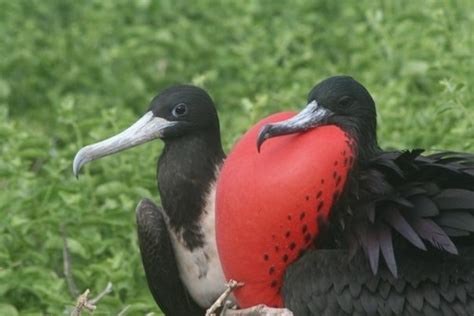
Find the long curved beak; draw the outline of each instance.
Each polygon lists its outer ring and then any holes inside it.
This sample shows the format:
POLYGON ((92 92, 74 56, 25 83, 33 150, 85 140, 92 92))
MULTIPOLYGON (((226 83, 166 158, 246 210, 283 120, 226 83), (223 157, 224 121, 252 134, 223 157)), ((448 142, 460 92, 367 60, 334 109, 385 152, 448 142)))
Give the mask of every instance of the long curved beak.
POLYGON ((264 125, 261 129, 257 138, 257 150, 260 152, 261 147, 266 140, 273 137, 302 132, 307 130, 324 124, 328 118, 332 115, 332 112, 321 106, 314 100, 309 103, 306 106, 303 110, 294 116, 284 121, 264 125))
POLYGON ((73 174, 77 177, 82 166, 88 162, 95 160, 144 143, 154 139, 162 137, 164 128, 165 129, 178 123, 176 122, 172 122, 162 118, 154 116, 152 112, 150 111, 145 114, 137 121, 127 129, 116 135, 97 143, 85 146, 78 151, 74 159, 73 166, 73 174))

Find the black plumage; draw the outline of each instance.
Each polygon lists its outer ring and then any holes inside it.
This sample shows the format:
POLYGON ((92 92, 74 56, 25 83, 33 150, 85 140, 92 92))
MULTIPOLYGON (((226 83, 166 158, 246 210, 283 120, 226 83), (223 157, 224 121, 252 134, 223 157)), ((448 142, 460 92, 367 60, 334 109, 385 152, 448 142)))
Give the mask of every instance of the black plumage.
MULTIPOLYGON (((421 150, 401 152, 381 152, 367 162, 353 170, 347 183, 344 195, 333 209, 331 220, 344 223, 345 227, 333 225, 328 233, 334 247, 359 246, 366 252, 373 272, 377 272, 380 254, 396 277, 397 269, 393 243, 396 235, 398 243, 407 242, 421 250, 425 251, 431 247, 452 254, 457 254, 458 250, 452 239, 456 240, 457 235, 468 236, 474 231, 474 177, 468 173, 474 170, 474 156, 463 154, 464 158, 456 162, 446 159, 446 155, 441 154, 421 156, 421 150), (352 215, 346 210, 350 207, 352 215), (451 230, 455 230, 454 236, 451 230)), ((465 243, 469 240, 458 240, 465 243)))
POLYGON ((282 292, 286 306, 298 315, 472 315, 474 308, 474 252, 472 248, 468 248, 458 256, 441 256, 434 252, 420 252, 406 247, 404 255, 398 257, 399 276, 395 277, 384 265, 375 276, 368 267, 369 263, 364 253, 360 252, 353 256, 346 250, 330 249, 309 252, 289 267, 286 273, 282 292))
POLYGON ((151 201, 147 199, 143 199, 137 207, 136 212, 139 242, 140 250, 149 288, 155 300, 165 314, 170 315, 204 315, 204 310, 196 304, 184 287, 179 276, 178 268, 163 213, 163 209, 157 206, 151 201))
POLYGON ((407 315, 474 315, 474 154, 443 152, 423 156, 423 150, 383 151, 377 143, 375 103, 366 89, 352 78, 340 76, 327 79, 313 88, 308 97, 308 108, 292 119, 263 128, 257 145, 274 136, 298 132, 326 124, 338 125, 352 139, 355 158, 343 191, 332 208, 328 221, 321 224, 321 230, 315 242, 316 250, 308 252, 289 267, 286 274, 283 290, 285 305, 299 315, 373 314, 380 315, 402 314, 407 315))

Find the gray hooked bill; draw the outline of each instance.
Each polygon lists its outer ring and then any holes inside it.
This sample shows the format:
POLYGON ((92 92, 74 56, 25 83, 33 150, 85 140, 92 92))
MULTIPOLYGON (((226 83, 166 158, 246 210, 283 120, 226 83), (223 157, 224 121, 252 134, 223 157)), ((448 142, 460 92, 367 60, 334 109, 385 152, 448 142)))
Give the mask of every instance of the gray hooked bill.
POLYGON ((309 102, 303 110, 294 116, 286 120, 279 122, 267 124, 262 127, 257 138, 257 149, 260 153, 260 149, 264 142, 270 138, 290 134, 302 132, 320 125, 324 124, 327 118, 331 116, 332 112, 318 104, 315 100, 309 102))
POLYGON ((73 166, 73 174, 77 177, 80 170, 83 165, 89 162, 144 143, 154 139, 162 137, 163 130, 178 123, 176 122, 172 122, 160 117, 157 117, 150 111, 146 113, 137 121, 127 129, 116 135, 97 143, 85 146, 78 151, 74 159, 73 166))

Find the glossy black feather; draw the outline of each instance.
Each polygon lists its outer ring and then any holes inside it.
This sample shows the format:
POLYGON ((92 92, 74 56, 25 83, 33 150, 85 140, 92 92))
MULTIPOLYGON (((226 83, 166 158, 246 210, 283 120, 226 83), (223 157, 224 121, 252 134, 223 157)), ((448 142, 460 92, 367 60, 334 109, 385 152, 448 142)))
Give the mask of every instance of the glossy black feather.
MULTIPOLYGON (((388 268, 392 274, 396 277, 398 276, 398 271, 394 253, 393 246, 390 229, 386 224, 380 223, 378 227, 378 238, 380 243, 380 247, 383 257, 388 268)), ((378 267, 372 267, 372 272, 376 272, 378 267)))
POLYGON ((470 235, 470 232, 449 227, 440 225, 445 233, 449 236, 452 237, 465 237, 470 235))
POLYGON ((441 250, 443 250, 449 253, 457 255, 458 251, 456 247, 444 230, 436 224, 433 220, 424 218, 416 217, 411 222, 415 230, 419 235, 422 239, 426 240, 431 243, 431 245, 441 250))
POLYGON ((360 253, 351 259, 346 250, 318 250, 306 253, 300 260, 292 264, 286 271, 282 292, 286 306, 297 316, 304 315, 416 315, 472 315, 474 311, 474 248, 462 249, 461 256, 439 256, 433 253, 420 251, 413 248, 407 250, 407 255, 398 259, 399 275, 397 279, 385 267, 381 267, 378 274, 374 275, 364 254, 360 253), (311 288, 310 294, 299 286, 303 283, 314 283, 318 285, 311 288), (348 275, 352 278, 343 278, 348 275))
POLYGON ((446 189, 441 192, 436 196, 434 198, 435 203, 437 204, 439 208, 446 209, 461 209, 474 210, 474 191, 463 189, 446 189))
POLYGON ((204 311, 198 306, 188 294, 180 278, 175 257, 168 232, 163 215, 163 210, 147 199, 143 199, 139 204, 136 211, 137 224, 138 228, 138 237, 142 260, 149 288, 155 300, 163 312, 167 315, 185 316, 190 315, 204 315, 204 311))
POLYGON ((432 251, 433 248, 453 254, 457 253, 456 242, 472 242, 474 229, 474 177, 465 171, 474 169, 474 155, 447 153, 448 157, 456 156, 456 159, 445 159, 442 153, 429 156, 421 156, 421 150, 400 152, 380 152, 367 162, 360 162, 351 172, 342 197, 333 208, 325 234, 324 240, 332 240, 332 243, 317 243, 318 248, 350 248, 355 254, 355 247, 363 250, 374 273, 376 273, 381 262, 379 258, 380 251, 389 270, 395 275, 397 270, 396 261, 399 256, 405 256, 396 250, 407 243, 423 251, 432 251), (342 221, 345 227, 335 224, 342 221), (431 172, 434 164, 437 172, 431 172), (386 228, 380 229, 382 223, 386 228), (374 229, 380 233, 374 234, 374 229), (353 236, 357 236, 355 243, 353 236))
POLYGON ((459 211, 454 211, 450 212, 443 212, 440 216, 436 218, 437 223, 444 226, 462 230, 469 232, 474 232, 474 216, 467 212, 459 211))
POLYGON ((413 208, 411 212, 414 216, 421 217, 431 217, 436 216, 439 214, 439 210, 435 203, 434 203, 432 199, 428 198, 426 195, 426 191, 420 189, 424 192, 419 192, 419 193, 411 197, 411 201, 413 204, 413 208))
POLYGON ((401 215, 399 209, 395 208, 387 208, 383 214, 382 212, 382 216, 387 223, 395 230, 399 233, 407 240, 415 246, 422 250, 426 250, 426 246, 424 244, 421 240, 417 233, 407 221, 404 216, 401 215))
POLYGON ((366 245, 367 253, 371 268, 374 271, 376 271, 379 264, 380 244, 378 233, 378 232, 375 226, 368 226, 367 229, 367 236, 366 245))

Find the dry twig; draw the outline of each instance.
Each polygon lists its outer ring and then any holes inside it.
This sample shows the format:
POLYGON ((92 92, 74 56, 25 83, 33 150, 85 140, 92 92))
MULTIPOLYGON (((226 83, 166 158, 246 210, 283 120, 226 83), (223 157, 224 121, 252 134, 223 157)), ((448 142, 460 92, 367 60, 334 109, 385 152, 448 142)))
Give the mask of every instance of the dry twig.
POLYGON ((219 308, 223 306, 224 302, 234 289, 240 287, 244 285, 243 283, 240 283, 234 280, 229 280, 229 281, 226 285, 226 289, 219 297, 210 307, 206 312, 205 316, 216 316, 216 312, 219 308))
POLYGON ((230 301, 226 301, 226 300, 233 290, 244 285, 243 283, 240 283, 234 280, 230 280, 226 285, 226 289, 219 297, 211 306, 206 312, 206 316, 217 316, 216 312, 220 308, 222 308, 219 314, 221 316, 293 316, 293 313, 289 310, 285 308, 273 308, 262 304, 243 309, 236 309, 236 306, 230 301))
POLYGON ((96 306, 92 304, 88 301, 88 296, 91 290, 87 289, 84 293, 79 296, 77 300, 76 305, 70 315, 73 316, 80 316, 82 311, 84 308, 91 312, 95 310, 96 306))
POLYGON ((118 316, 124 316, 128 310, 131 306, 132 305, 126 305, 128 306, 124 306, 126 307, 122 309, 117 315, 118 316))
POLYGON ((222 315, 225 316, 293 316, 293 313, 289 310, 285 308, 273 308, 262 304, 243 309, 226 309, 222 315))
POLYGON ((70 295, 74 298, 75 298, 79 295, 79 291, 75 283, 72 273, 72 261, 69 250, 67 239, 66 229, 64 224, 61 224, 60 228, 62 237, 63 239, 63 266, 64 274, 69 291, 70 295))
MULTIPOLYGON (((88 295, 90 294, 90 290, 88 289, 82 294, 78 297, 76 304, 73 310, 70 315, 73 316, 80 316, 83 309, 85 309, 91 312, 95 310, 96 308, 96 304, 106 295, 112 292, 112 283, 108 282, 107 286, 105 287, 103 291, 98 294, 97 296, 92 299, 88 300, 88 295)), ((128 308, 128 307, 124 309, 121 313, 128 308)))
POLYGON ((111 282, 108 282, 106 286, 102 292, 101 292, 95 297, 91 300, 89 302, 94 305, 106 295, 112 292, 112 288, 113 286, 111 282))

